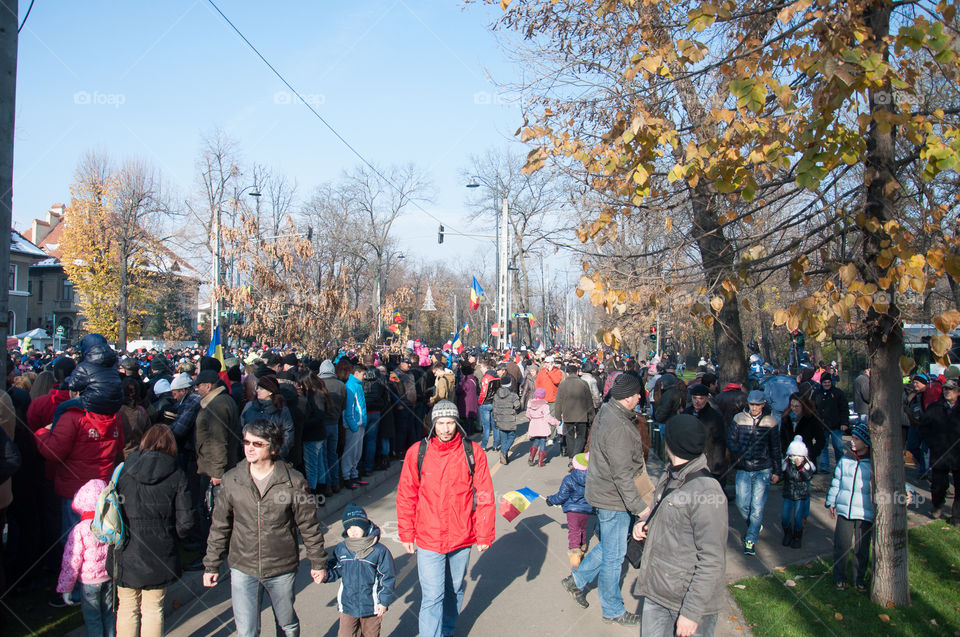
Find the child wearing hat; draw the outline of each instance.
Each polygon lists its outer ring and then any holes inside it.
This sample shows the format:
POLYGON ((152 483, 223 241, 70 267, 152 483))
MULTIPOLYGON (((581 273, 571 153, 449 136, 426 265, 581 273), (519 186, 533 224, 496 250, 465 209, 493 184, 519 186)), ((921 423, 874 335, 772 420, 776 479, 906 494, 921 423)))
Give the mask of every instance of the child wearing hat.
POLYGON ((560 426, 560 421, 553 417, 550 411, 550 405, 546 400, 546 391, 543 387, 535 389, 534 398, 530 400, 526 409, 526 416, 529 420, 528 433, 531 443, 528 461, 528 465, 532 466, 537 462, 541 468, 545 465, 547 457, 546 448, 546 442, 552 427, 560 426))
POLYGON ((801 435, 796 435, 787 447, 786 457, 782 462, 783 493, 782 514, 782 525, 784 534, 782 545, 801 549, 803 529, 810 510, 810 482, 817 468, 809 458, 809 452, 801 435))
POLYGON ((379 540, 380 529, 368 519, 364 509, 351 502, 345 509, 343 514, 344 540, 336 546, 328 563, 326 582, 341 580, 337 598, 340 616, 338 637, 379 637, 382 617, 395 598, 395 569, 392 554, 379 540))
POLYGON ((854 555, 855 584, 858 592, 866 592, 866 574, 874 515, 871 493, 872 466, 870 456, 870 435, 866 424, 860 423, 853 427, 851 442, 837 466, 825 502, 832 518, 836 518, 834 541, 834 580, 837 591, 843 592, 847 587, 847 567, 850 553, 854 555))
POLYGON ((585 495, 586 476, 589 456, 589 452, 577 454, 573 459, 571 471, 565 476, 557 493, 546 498, 546 505, 551 506, 560 505, 566 516, 568 529, 568 552, 571 569, 577 569, 586 551, 586 525, 593 508, 586 500, 585 495))

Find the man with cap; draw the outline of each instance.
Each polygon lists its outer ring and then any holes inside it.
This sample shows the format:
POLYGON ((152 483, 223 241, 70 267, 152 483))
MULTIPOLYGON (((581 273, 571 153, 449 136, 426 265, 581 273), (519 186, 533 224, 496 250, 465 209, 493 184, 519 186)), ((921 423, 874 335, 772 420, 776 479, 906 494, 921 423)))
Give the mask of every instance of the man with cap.
POLYGON ((641 636, 714 636, 719 612, 724 607, 725 589, 725 549, 728 526, 727 502, 721 487, 712 477, 704 451, 710 435, 702 421, 689 414, 672 416, 664 426, 663 434, 669 465, 659 481, 653 497, 654 509, 648 519, 634 527, 633 535, 636 540, 646 540, 636 583, 635 594, 644 597, 641 636))
POLYGON ((563 379, 563 375, 560 369, 555 367, 555 357, 551 355, 545 358, 541 367, 538 372, 536 382, 536 388, 541 388, 545 389, 547 402, 552 404, 555 400, 559 386, 563 379))
POLYGON ((397 491, 397 513, 399 538, 408 554, 417 553, 417 565, 422 597, 419 619, 419 632, 422 637, 440 637, 454 634, 464 594, 470 547, 475 544, 481 553, 494 541, 496 508, 492 480, 484 451, 480 445, 469 440, 459 424, 457 406, 448 400, 436 402, 431 412, 432 426, 427 439, 407 449, 397 491))
POLYGON ((913 391, 905 397, 906 405, 906 411, 910 425, 905 441, 905 449, 912 456, 913 464, 921 473, 926 473, 926 466, 925 457, 928 445, 920 433, 920 424, 924 413, 941 398, 942 388, 938 380, 931 381, 927 374, 915 374, 912 379, 913 391))
MULTIPOLYGON (((820 421, 834 450, 834 458, 837 463, 843 455, 843 435, 849 431, 849 405, 844 392, 834 385, 832 376, 824 371, 820 379, 820 387, 814 391, 813 399, 817 409, 820 421)), ((825 446, 819 457, 818 463, 821 469, 829 471, 829 446, 825 446)))
POLYGON ((129 378, 135 381, 137 386, 137 395, 138 401, 142 401, 145 395, 145 391, 139 362, 135 357, 126 357, 121 363, 120 368, 120 372, 122 376, 129 378))
POLYGON ((175 419, 177 414, 176 401, 173 397, 171 391, 171 383, 164 378, 160 378, 153 385, 153 392, 157 398, 147 408, 148 416, 152 424, 163 423, 169 426, 175 419))
POLYGON ((781 447, 778 424, 771 416, 763 414, 765 402, 764 392, 754 389, 747 397, 748 409, 735 415, 727 434, 727 447, 730 451, 736 472, 736 503, 747 524, 744 540, 744 554, 755 555, 755 545, 761 529, 763 513, 770 484, 779 482, 781 471, 781 447))
POLYGON ((583 588, 598 579, 598 592, 603 612, 603 622, 624 625, 638 625, 640 616, 625 609, 620 586, 621 567, 625 557, 632 516, 645 517, 655 489, 645 470, 642 437, 634 421, 634 409, 640 401, 642 383, 633 375, 619 374, 610 391, 610 399, 602 405, 593 426, 585 492, 586 501, 596 508, 600 531, 600 540, 561 584, 581 607, 588 607, 583 588))
POLYGON ((198 473, 208 477, 214 486, 219 486, 223 474, 236 464, 239 454, 239 443, 237 437, 239 414, 235 401, 229 396, 217 372, 208 368, 197 375, 196 392, 200 399, 200 408, 196 420, 196 437, 198 473))
POLYGON ((952 473, 954 483, 954 500, 950 516, 952 525, 960 525, 960 451, 957 444, 960 439, 960 406, 957 401, 960 396, 960 385, 956 379, 947 379, 943 386, 942 397, 924 412, 919 427, 920 434, 930 449, 930 472, 931 498, 934 518, 941 517, 952 473))
POLYGON ((566 439, 566 455, 571 458, 582 452, 585 447, 588 428, 594 417, 593 397, 586 382, 579 378, 579 370, 575 365, 569 364, 566 369, 566 376, 557 389, 556 399, 551 410, 553 417, 562 422, 566 439))
POLYGON ((726 451, 726 428, 720 413, 709 404, 710 391, 707 385, 699 384, 691 387, 688 392, 691 398, 691 403, 684 413, 695 416, 704 425, 706 432, 706 440, 704 452, 710 471, 722 486, 725 482, 727 470, 726 451))

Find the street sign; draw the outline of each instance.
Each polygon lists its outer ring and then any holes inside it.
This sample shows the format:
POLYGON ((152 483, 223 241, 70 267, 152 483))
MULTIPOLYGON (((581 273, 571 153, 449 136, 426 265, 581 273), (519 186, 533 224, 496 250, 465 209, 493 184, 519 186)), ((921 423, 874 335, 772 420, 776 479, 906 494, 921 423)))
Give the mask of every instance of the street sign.
POLYGON ((500 336, 501 331, 500 328, 499 323, 494 323, 491 327, 491 335, 494 336, 500 336))
POLYGON ((65 326, 61 325, 56 328, 56 335, 60 337, 66 336, 65 335, 65 326))

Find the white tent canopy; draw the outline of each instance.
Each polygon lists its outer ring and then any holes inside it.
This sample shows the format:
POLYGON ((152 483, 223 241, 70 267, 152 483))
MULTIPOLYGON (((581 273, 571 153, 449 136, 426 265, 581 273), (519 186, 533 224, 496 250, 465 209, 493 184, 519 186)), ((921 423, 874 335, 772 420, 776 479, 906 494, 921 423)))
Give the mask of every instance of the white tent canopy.
POLYGON ((49 340, 52 338, 47 331, 41 328, 35 328, 29 331, 14 335, 16 338, 21 339, 29 337, 33 340, 49 340))

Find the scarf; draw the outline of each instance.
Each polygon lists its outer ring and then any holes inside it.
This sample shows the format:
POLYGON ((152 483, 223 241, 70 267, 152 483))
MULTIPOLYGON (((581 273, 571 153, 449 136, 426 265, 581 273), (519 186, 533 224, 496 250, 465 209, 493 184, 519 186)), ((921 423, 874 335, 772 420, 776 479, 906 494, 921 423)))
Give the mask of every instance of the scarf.
POLYGON ((345 538, 345 544, 348 549, 355 554, 358 559, 363 559, 371 553, 379 538, 375 535, 358 538, 345 538))

